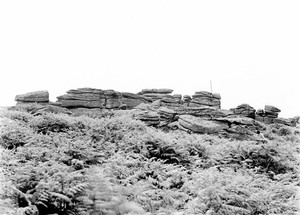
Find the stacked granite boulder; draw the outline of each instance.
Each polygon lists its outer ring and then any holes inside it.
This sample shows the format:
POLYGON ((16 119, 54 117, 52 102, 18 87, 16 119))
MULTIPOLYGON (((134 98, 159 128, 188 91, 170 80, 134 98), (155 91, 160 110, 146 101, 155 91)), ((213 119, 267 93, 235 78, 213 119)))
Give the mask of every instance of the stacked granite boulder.
POLYGON ((278 117, 279 112, 281 112, 281 110, 276 107, 269 105, 265 105, 265 106, 264 110, 260 109, 256 111, 255 119, 259 121, 263 122, 267 124, 271 124, 275 122, 278 117))
POLYGON ((126 92, 122 92, 122 103, 126 105, 127 109, 132 109, 140 104, 145 103, 151 103, 152 101, 152 99, 141 95, 139 95, 132 93, 126 92))
POLYGON ((75 90, 74 89, 67 91, 67 94, 57 97, 58 101, 63 106, 69 108, 87 108, 92 109, 90 108, 121 109, 131 109, 138 105, 142 103, 148 103, 152 102, 152 100, 143 96, 132 93, 124 92, 119 92, 112 90, 104 90, 92 88, 79 88, 75 90))
POLYGON ((170 94, 174 91, 171 89, 166 88, 162 88, 160 89, 143 89, 140 93, 139 91, 138 95, 142 95, 146 97, 153 99, 151 100, 153 101, 167 97, 172 98, 172 96, 170 94))
POLYGON ((56 102, 61 103, 62 107, 73 108, 102 108, 105 106, 106 102, 105 96, 103 90, 91 88, 78 88, 77 90, 73 89, 66 92, 68 93, 57 97, 58 101, 56 102))
POLYGON ((234 114, 242 116, 249 117, 254 119, 255 118, 255 114, 256 110, 251 106, 247 104, 242 104, 240 105, 235 108, 230 109, 234 114))
POLYGON ((267 117, 273 118, 277 118, 279 113, 280 112, 282 111, 278 108, 270 105, 265 105, 265 113, 267 117))
POLYGON ((152 102, 159 101, 155 103, 157 104, 155 105, 164 106, 175 106, 181 103, 181 98, 183 97, 179 94, 176 94, 172 95, 170 94, 174 91, 171 89, 166 88, 163 88, 159 89, 143 89, 140 93, 139 91, 138 95, 141 95, 147 98, 148 99, 152 100, 152 102))
POLYGON ((193 96, 192 94, 192 98, 188 104, 188 106, 195 107, 199 107, 208 106, 217 108, 221 108, 221 98, 220 94, 216 93, 212 93, 205 91, 194 92, 196 93, 193 96))
POLYGON ((34 91, 36 92, 31 92, 24 94, 16 95, 15 100, 16 102, 17 100, 17 105, 20 105, 32 103, 44 104, 48 104, 49 100, 49 92, 47 91, 34 91))

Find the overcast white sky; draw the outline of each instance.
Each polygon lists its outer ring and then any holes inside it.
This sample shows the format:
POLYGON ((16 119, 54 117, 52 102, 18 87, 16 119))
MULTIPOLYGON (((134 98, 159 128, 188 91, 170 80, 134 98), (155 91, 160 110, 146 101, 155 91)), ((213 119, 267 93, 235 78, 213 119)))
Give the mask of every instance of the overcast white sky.
POLYGON ((39 90, 49 90, 51 101, 56 101, 56 97, 63 94, 70 89, 82 87, 93 87, 101 89, 111 89, 136 93, 145 88, 171 88, 177 93, 192 95, 196 91, 205 90, 210 92, 210 79, 213 84, 213 91, 222 94, 222 108, 229 109, 245 102, 258 109, 267 104, 276 106, 282 110, 280 117, 291 117, 300 114, 300 86, 299 82, 300 60, 300 1, 254 1, 212 1, 179 1, 175 0, 165 1, 122 0, 98 1, 55 0, 47 1, 25 1, 0 1, 0 69, 1 73, 0 96, 0 106, 14 105, 14 95, 39 90))

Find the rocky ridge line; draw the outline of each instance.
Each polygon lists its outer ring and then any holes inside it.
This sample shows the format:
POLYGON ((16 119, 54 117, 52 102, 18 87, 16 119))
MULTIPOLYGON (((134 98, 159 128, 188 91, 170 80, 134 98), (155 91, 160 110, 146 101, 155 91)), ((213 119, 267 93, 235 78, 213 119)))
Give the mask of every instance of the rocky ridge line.
POLYGON ((37 91, 16 96, 17 106, 34 102, 45 106, 36 112, 61 112, 70 114, 74 110, 78 109, 98 111, 102 109, 129 109, 134 111, 135 118, 145 122, 148 125, 170 129, 180 129, 189 132, 210 134, 215 133, 227 136, 234 137, 250 136, 254 134, 259 133, 265 129, 265 124, 277 123, 289 126, 296 126, 296 120, 292 119, 278 118, 280 111, 277 107, 266 105, 264 109, 256 110, 248 104, 242 104, 235 108, 229 110, 221 109, 221 94, 202 91, 195 92, 193 96, 176 94, 172 95, 173 90, 165 88, 159 89, 144 89, 140 92, 136 94, 127 92, 119 92, 112 90, 104 90, 92 88, 80 88, 67 91, 67 93, 57 97, 57 102, 49 102, 49 91, 37 91))

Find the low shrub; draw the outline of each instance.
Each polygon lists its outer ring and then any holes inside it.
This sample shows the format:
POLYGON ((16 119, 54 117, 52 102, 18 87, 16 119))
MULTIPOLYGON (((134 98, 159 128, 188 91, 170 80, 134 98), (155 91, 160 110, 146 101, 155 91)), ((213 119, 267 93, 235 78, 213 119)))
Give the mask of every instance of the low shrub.
POLYGON ((36 116, 21 111, 10 111, 5 114, 5 121, 0 130, 0 144, 9 150, 2 157, 1 166, 7 170, 15 203, 19 208, 22 215, 37 212, 42 215, 55 214, 61 215, 66 214, 82 215, 95 214, 166 214, 245 214, 253 215, 264 214, 293 214, 297 211, 295 193, 299 185, 299 138, 297 138, 297 128, 269 126, 265 132, 266 141, 234 141, 216 136, 191 134, 181 131, 164 131, 148 126, 144 123, 133 119, 130 111, 111 111, 112 114, 92 118, 86 115, 75 116, 47 113, 36 116))

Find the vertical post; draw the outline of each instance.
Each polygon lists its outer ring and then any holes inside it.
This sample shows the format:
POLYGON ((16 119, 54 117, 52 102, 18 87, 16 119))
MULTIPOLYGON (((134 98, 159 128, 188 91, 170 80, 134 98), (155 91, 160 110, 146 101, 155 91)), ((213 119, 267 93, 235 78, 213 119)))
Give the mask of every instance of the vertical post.
POLYGON ((212 81, 210 79, 210 82, 211 94, 213 93, 212 86, 212 81))

